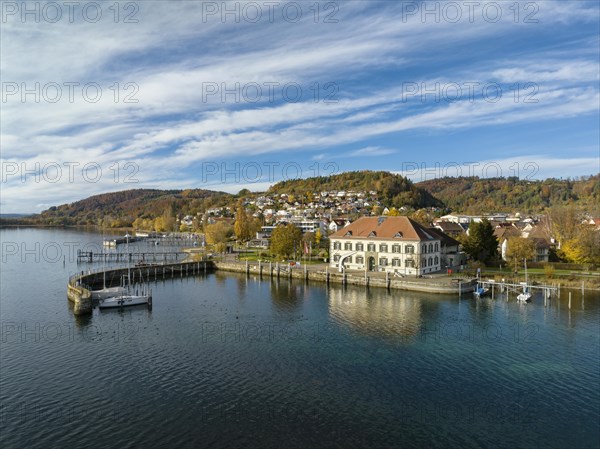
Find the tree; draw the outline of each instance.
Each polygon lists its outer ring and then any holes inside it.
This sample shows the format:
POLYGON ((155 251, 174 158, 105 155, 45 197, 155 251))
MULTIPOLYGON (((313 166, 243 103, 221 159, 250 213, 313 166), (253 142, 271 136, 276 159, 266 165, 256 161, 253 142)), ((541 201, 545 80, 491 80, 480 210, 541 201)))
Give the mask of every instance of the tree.
POLYGON ((431 224, 433 217, 424 209, 420 209, 411 214, 410 218, 416 221, 420 224, 426 227, 427 227, 431 226, 431 224))
POLYGON ((473 222, 469 227, 469 234, 463 245, 464 251, 476 260, 486 263, 488 263, 496 259, 498 255, 498 241, 494 234, 494 230, 488 220, 484 219, 480 222, 473 222))
POLYGON ((234 224, 234 231, 238 240, 247 241, 251 239, 252 235, 251 224, 243 204, 242 199, 238 203, 236 213, 236 220, 234 224))
POLYGON ((509 262, 514 262, 515 267, 515 271, 517 271, 519 265, 524 259, 529 260, 535 259, 536 251, 535 245, 532 240, 520 237, 511 237, 507 238, 508 244, 506 255, 509 262))
POLYGON ((558 255, 569 262, 580 263, 600 263, 600 232, 596 230, 591 226, 583 221, 583 217, 579 211, 573 206, 553 207, 549 212, 551 234, 559 241, 559 246, 558 255))
POLYGON ((322 234, 320 227, 315 232, 314 240, 317 247, 319 247, 320 244, 323 237, 322 234))
POLYGON ((214 245, 221 243, 225 243, 229 236, 231 236, 233 231, 230 225, 226 224, 225 222, 219 221, 218 223, 206 225, 204 230, 207 243, 214 245))
POLYGON ((274 229, 271 236, 271 243, 270 245, 271 253, 275 255, 286 259, 291 257, 296 251, 301 250, 302 233, 300 229, 292 224, 288 224, 284 226, 279 226, 274 229))

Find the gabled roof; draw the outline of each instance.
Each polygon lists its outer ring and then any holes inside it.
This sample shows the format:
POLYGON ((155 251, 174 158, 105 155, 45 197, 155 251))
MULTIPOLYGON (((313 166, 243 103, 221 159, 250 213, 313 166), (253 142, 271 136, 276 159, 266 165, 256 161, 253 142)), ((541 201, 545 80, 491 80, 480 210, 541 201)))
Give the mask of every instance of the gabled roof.
POLYGON ((441 245, 444 246, 459 246, 461 242, 459 242, 453 238, 442 232, 439 229, 435 228, 427 228, 428 232, 432 234, 437 238, 441 240, 441 245))
POLYGON ((509 238, 510 237, 516 237, 520 235, 519 231, 515 228, 511 226, 512 227, 507 227, 503 226, 501 227, 496 227, 494 230, 494 234, 500 243, 505 239, 509 238))
POLYGON ((438 227, 444 232, 464 232, 464 229, 459 224, 452 222, 440 221, 435 223, 436 227, 438 227))
POLYGON ((362 239, 385 240, 415 240, 422 241, 435 240, 439 239, 438 235, 432 232, 418 223, 404 216, 388 217, 362 217, 331 235, 330 238, 343 238, 362 239), (349 232, 353 233, 350 235, 345 235, 349 232))
POLYGON ((550 246, 550 242, 545 238, 537 237, 531 238, 531 239, 534 243, 536 248, 549 248, 550 246))

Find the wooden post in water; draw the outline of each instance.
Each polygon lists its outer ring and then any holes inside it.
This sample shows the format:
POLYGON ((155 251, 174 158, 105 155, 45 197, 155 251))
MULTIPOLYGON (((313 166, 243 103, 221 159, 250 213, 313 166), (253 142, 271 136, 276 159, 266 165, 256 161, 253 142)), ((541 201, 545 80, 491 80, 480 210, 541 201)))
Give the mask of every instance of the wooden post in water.
POLYGON ((568 308, 571 309, 571 292, 569 292, 569 295, 568 308))
POLYGON ((585 288, 585 282, 586 281, 582 280, 582 297, 584 296, 585 288))
POLYGON ((462 291, 462 286, 461 281, 459 278, 458 285, 458 289, 459 299, 461 299, 462 291))

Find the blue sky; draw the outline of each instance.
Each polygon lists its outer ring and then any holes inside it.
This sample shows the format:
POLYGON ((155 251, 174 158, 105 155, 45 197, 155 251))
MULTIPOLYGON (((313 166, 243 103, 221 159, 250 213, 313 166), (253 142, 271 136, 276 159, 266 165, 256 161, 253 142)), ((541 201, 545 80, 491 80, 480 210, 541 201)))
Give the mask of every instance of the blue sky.
POLYGON ((65 4, 2 2, 1 44, 2 100, 1 105, 2 213, 33 212, 98 193, 135 188, 203 188, 236 192, 243 188, 263 190, 276 181, 290 177, 364 169, 395 171, 418 181, 444 175, 517 176, 523 178, 576 177, 600 172, 599 111, 599 2, 431 2, 319 2, 285 2, 155 2, 82 3, 70 10, 65 4))

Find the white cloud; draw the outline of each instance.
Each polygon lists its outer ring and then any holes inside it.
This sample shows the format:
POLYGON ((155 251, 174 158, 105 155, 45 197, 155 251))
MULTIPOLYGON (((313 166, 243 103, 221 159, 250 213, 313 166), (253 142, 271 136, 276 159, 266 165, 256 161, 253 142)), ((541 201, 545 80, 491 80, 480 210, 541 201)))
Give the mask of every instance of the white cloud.
MULTIPOLYGON (((100 164, 104 169, 129 160, 139 165, 140 185, 158 187, 198 184, 189 169, 195 162, 266 155, 336 160, 349 156, 364 159, 404 152, 402 144, 374 146, 370 139, 410 133, 529 123, 543 128, 544 121, 585 116, 598 113, 598 38, 594 32, 558 48, 523 48, 520 54, 487 56, 503 38, 519 41, 549 30, 572 30, 597 20, 598 5, 591 3, 540 2, 537 24, 515 23, 508 14, 498 24, 479 20, 457 24, 421 20, 419 15, 401 21, 402 3, 387 2, 372 6, 364 2, 340 2, 335 24, 315 23, 309 13, 300 23, 222 23, 217 15, 204 23, 199 2, 141 2, 137 23, 128 24, 105 20, 95 23, 61 21, 56 24, 14 21, 1 24, 2 56, 0 67, 3 82, 32 83, 96 82, 104 89, 100 102, 85 102, 79 89, 74 102, 22 101, 18 94, 0 103, 2 161, 30 165, 71 162, 100 164), (403 99, 402 82, 457 83, 468 81, 538 84, 537 103, 514 102, 508 90, 497 103, 483 101, 421 102, 419 96, 403 99), (271 101, 264 97, 255 103, 202 96, 207 82, 231 87, 238 83, 301 83, 304 90, 301 102, 271 101), (137 103, 124 103, 124 85, 129 81, 138 86, 137 103), (333 91, 325 89, 325 83, 333 83, 337 102, 327 103, 322 100, 333 91), (119 100, 114 99, 114 83, 119 83, 119 100), (474 52, 472 58, 462 54, 464 48, 474 52), (317 82, 318 101, 313 101, 317 82)), ((36 204, 53 204, 123 186, 108 182, 52 184, 11 182, 2 183, 3 210, 19 212, 36 204)), ((567 166, 574 173, 579 173, 580 165, 567 166)))

